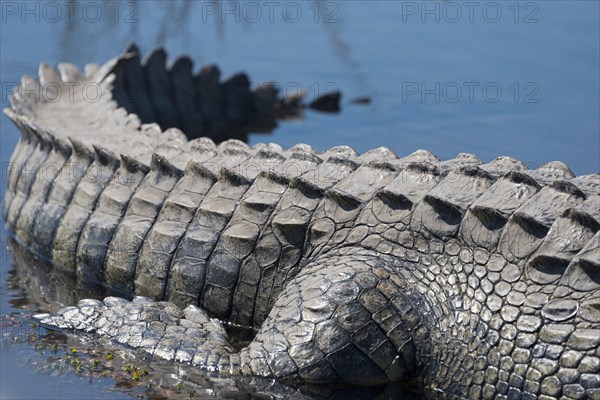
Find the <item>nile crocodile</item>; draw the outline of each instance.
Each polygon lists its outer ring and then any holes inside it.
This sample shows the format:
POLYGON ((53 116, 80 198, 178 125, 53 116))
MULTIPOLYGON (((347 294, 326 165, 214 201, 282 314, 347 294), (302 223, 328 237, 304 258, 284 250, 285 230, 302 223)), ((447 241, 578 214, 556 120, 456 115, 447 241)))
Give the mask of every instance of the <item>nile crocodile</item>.
MULTIPOLYGON (((383 147, 359 155, 348 146, 338 146, 321 153, 302 143, 285 150, 274 143, 249 146, 235 139, 216 145, 208 138, 189 139, 180 129, 163 130, 156 124, 141 124, 146 118, 118 106, 114 81, 140 74, 139 60, 119 65, 120 58, 80 74, 73 65, 41 66, 39 81, 26 77, 12 97, 12 108, 4 111, 22 133, 12 157, 3 209, 5 222, 20 244, 85 281, 103 284, 109 296, 103 301, 86 299, 53 315, 38 315, 45 325, 96 333, 163 358, 189 363, 223 375, 261 376, 295 382, 365 385, 411 380, 453 398, 600 399, 600 174, 576 177, 562 162, 551 162, 533 170, 507 156, 485 163, 469 153, 442 162, 427 150, 400 157, 383 147), (26 96, 30 92, 66 90, 72 83, 101 87, 100 98, 91 103, 76 89, 72 98, 26 96), (245 348, 234 349, 223 326, 228 324, 256 329, 255 337, 245 348)), ((183 115, 192 127, 203 113, 185 102, 188 86, 175 84, 163 63, 152 63, 157 81, 140 79, 131 99, 133 109, 149 111, 164 127, 174 115, 183 115)), ((225 112, 235 117, 240 109, 233 98, 225 112)))

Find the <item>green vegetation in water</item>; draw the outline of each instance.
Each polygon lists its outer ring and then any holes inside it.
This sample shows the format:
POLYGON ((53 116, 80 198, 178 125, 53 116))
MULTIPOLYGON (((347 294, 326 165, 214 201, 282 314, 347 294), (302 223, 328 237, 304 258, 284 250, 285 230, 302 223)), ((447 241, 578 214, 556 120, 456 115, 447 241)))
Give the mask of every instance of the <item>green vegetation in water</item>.
POLYGON ((149 378, 149 371, 145 369, 142 370, 140 367, 136 367, 131 364, 126 364, 124 367, 124 371, 129 374, 131 375, 131 379, 136 382, 142 379, 148 380, 149 378))
MULTIPOLYGON (((181 394, 185 392, 184 391, 185 385, 180 381, 175 385, 176 391, 177 394, 181 394)), ((187 389, 187 393, 189 397, 190 398, 191 398, 195 397, 197 393, 195 389, 190 387, 190 388, 187 389)))
MULTIPOLYGON (((35 322, 31 322, 30 315, 24 314, 15 314, 11 315, 0 315, 2 351, 7 351, 10 346, 27 355, 19 358, 22 362, 19 366, 30 372, 34 377, 40 374, 57 375, 70 375, 79 378, 86 378, 88 384, 99 379, 112 379, 100 385, 108 385, 108 393, 115 389, 137 398, 155 398, 172 397, 176 393, 184 398, 197 398, 199 389, 193 381, 176 381, 165 379, 161 366, 154 366, 151 361, 143 357, 134 363, 125 361, 126 359, 119 349, 115 349, 95 341, 73 343, 73 339, 63 333, 47 329, 35 322), (27 348, 33 349, 34 353, 27 354, 27 348)), ((78 384, 76 380, 70 385, 75 391, 78 384)))
MULTIPOLYGON (((68 344, 68 338, 63 334, 48 330, 34 322, 28 322, 29 315, 0 315, 1 333, 1 344, 4 350, 11 346, 28 344, 40 358, 23 358, 23 365, 26 369, 34 374, 40 373, 57 374, 62 375, 71 373, 79 377, 87 377, 91 383, 93 378, 114 378, 117 387, 126 389, 128 393, 139 398, 148 398, 147 392, 155 390, 160 386, 152 382, 150 371, 142 365, 126 364, 122 367, 117 366, 123 361, 111 351, 86 347, 80 347, 68 344)), ((192 388, 185 388, 190 397, 195 396, 196 390, 192 388)))

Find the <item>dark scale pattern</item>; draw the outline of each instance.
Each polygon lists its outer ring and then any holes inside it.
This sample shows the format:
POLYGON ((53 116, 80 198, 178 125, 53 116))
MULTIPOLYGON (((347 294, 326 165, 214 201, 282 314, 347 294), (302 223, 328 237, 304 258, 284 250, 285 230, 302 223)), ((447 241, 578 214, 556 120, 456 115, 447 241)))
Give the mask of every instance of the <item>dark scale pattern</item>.
POLYGON ((87 170, 73 196, 72 202, 63 216, 57 229, 53 244, 53 259, 55 263, 60 265, 71 271, 75 270, 77 245, 80 233, 95 208, 100 195, 112 177, 119 165, 118 159, 110 151, 95 147, 96 156, 94 161, 87 170))
MULTIPOLYGON (((189 59, 179 59, 169 71, 164 67, 165 53, 154 52, 142 66, 136 57, 87 68, 85 76, 68 63, 55 68, 40 65, 40 82, 26 77, 11 99, 12 108, 5 111, 23 133, 13 157, 3 209, 5 220, 21 244, 74 272, 81 281, 102 282, 112 294, 133 298, 132 302, 111 296, 102 301, 84 300, 53 315, 37 316, 47 325, 96 333, 163 358, 188 363, 222 375, 252 375, 300 382, 366 385, 394 381, 416 381, 450 397, 480 399, 600 399, 600 175, 574 177, 566 165, 555 161, 531 171, 518 161, 504 156, 486 164, 466 153, 444 162, 425 150, 400 158, 384 147, 360 155, 343 145, 319 154, 305 144, 285 150, 273 144, 250 146, 232 139, 216 146, 209 138, 189 140, 177 129, 164 130, 117 106, 114 98, 125 94, 134 112, 167 125, 193 126, 203 120, 202 129, 247 117, 249 103, 225 94, 216 105, 204 97, 197 108, 189 108, 190 83, 203 88, 219 85, 218 71, 207 67, 192 79, 189 59), (21 93, 47 82, 72 82, 95 82, 107 90, 94 105, 76 97, 75 102, 35 103, 21 93), (234 323, 258 331, 249 345, 236 352, 222 324, 234 323), (139 82, 147 75, 156 77, 136 93, 116 90, 124 81, 139 82)), ((245 85, 244 76, 235 76, 227 85, 245 85)))
POLYGON ((108 247, 120 221, 125 213, 132 195, 148 171, 147 167, 127 158, 122 158, 120 167, 101 193, 94 209, 90 210, 91 214, 82 229, 77 242, 76 259, 76 265, 77 275, 85 279, 89 279, 99 282, 105 281, 105 272, 104 263, 108 247))
MULTIPOLYGON (((68 145, 61 143, 59 137, 54 137, 55 145, 48 156, 41 165, 39 169, 39 174, 34 181, 30 189, 32 195, 27 197, 24 203, 19 203, 21 207, 14 227, 15 235, 19 241, 29 244, 35 243, 32 236, 32 229, 35 223, 38 214, 47 200, 53 182, 71 155, 71 149, 68 145)), ((17 207, 15 202, 15 208, 17 207)))
POLYGON ((166 197, 173 188, 183 173, 171 165, 163 157, 155 155, 152 160, 150 171, 138 187, 129 202, 127 210, 120 222, 109 244, 105 264, 105 277, 108 284, 114 291, 125 296, 131 296, 134 291, 133 283, 136 276, 136 268, 139 252, 148 232, 154 223, 166 197))
MULTIPOLYGON (((14 229, 19 219, 21 211, 23 207, 30 195, 30 191, 37 178, 37 173, 39 169, 49 155, 51 146, 50 142, 45 134, 41 133, 35 128, 24 123, 17 125, 23 133, 18 147, 24 147, 24 149, 15 153, 14 159, 17 167, 14 167, 18 172, 13 181, 9 180, 9 190, 13 185, 11 194, 7 196, 3 206, 6 211, 4 218, 8 227, 14 229), (14 185, 10 184, 14 181, 14 185)), ((51 176, 49 180, 53 180, 51 176)))

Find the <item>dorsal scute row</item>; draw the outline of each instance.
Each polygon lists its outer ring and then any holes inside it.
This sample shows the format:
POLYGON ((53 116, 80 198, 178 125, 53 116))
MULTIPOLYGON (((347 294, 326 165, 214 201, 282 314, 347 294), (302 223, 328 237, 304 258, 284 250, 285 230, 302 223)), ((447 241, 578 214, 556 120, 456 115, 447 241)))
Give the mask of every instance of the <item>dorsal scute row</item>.
MULTIPOLYGON (((68 154, 71 161, 81 160, 83 167, 93 162, 114 164, 118 153, 122 152, 120 163, 129 174, 152 175, 158 181, 150 183, 150 177, 144 186, 158 184, 163 177, 170 182, 168 186, 180 190, 176 182, 197 173, 222 187, 243 185, 247 197, 240 195, 240 204, 260 206, 260 193, 298 188, 305 195, 318 199, 325 217, 348 224, 367 223, 367 217, 360 211, 368 208, 371 214, 368 224, 374 225, 374 219, 390 224, 402 221, 415 231, 443 239, 458 238, 467 244, 502 253, 513 262, 527 262, 535 253, 538 260, 563 260, 561 266, 576 259, 565 257, 590 243, 572 238, 572 250, 555 250, 553 227, 586 230, 582 238, 597 233, 598 221, 593 211, 594 199, 600 189, 599 174, 575 178, 571 170, 561 162, 550 162, 532 171, 519 161, 504 156, 484 165, 475 155, 461 153, 455 159, 442 161, 428 151, 420 150, 400 159, 388 148, 377 148, 360 155, 348 146, 337 146, 318 154, 308 145, 298 145, 286 150, 275 144, 259 144, 251 147, 238 140, 225 141, 217 146, 209 139, 188 140, 181 130, 171 128, 163 132, 158 124, 142 124, 137 116, 115 106, 109 97, 93 107, 77 98, 73 107, 81 110, 84 123, 103 110, 99 117, 111 127, 92 137, 87 131, 74 127, 76 134, 70 136, 57 126, 45 126, 42 116, 53 112, 64 112, 66 104, 45 103, 40 109, 24 95, 42 84, 93 80, 111 89, 115 79, 111 72, 120 60, 112 61, 100 67, 91 66, 83 75, 72 65, 64 64, 55 69, 41 64, 39 81, 26 77, 13 97, 15 111, 6 111, 23 132, 23 139, 45 151, 51 149, 68 154), (549 253, 562 255, 549 257, 549 253)), ((160 50, 151 54, 141 68, 157 68, 158 75, 190 70, 190 59, 180 58, 168 71, 163 67, 167 54, 160 50)), ((143 90, 162 91, 169 89, 154 83, 143 90)), ((205 77, 218 75, 218 70, 209 68, 200 73, 205 77)), ((243 82, 244 76, 236 76, 230 83, 243 82)), ((131 79, 136 69, 126 69, 131 79)))
POLYGON ((540 283, 558 282, 561 278, 570 282, 570 287, 579 290, 594 290, 600 277, 600 270, 595 270, 586 258, 579 255, 587 245, 586 253, 591 253, 600 224, 598 218, 599 209, 598 184, 600 175, 594 174, 566 180, 570 175, 570 170, 561 163, 550 163, 538 170, 531 171, 512 159, 503 157, 492 162, 493 168, 485 164, 465 166, 456 161, 457 168, 441 175, 422 173, 432 170, 428 162, 406 167, 387 185, 374 193, 372 200, 356 220, 355 226, 365 225, 374 227, 386 222, 392 227, 399 223, 426 237, 436 237, 446 241, 455 237, 468 246, 479 247, 491 252, 496 252, 511 262, 524 266, 531 279, 540 283), (505 169, 498 173, 506 165, 516 166, 515 170, 505 169))

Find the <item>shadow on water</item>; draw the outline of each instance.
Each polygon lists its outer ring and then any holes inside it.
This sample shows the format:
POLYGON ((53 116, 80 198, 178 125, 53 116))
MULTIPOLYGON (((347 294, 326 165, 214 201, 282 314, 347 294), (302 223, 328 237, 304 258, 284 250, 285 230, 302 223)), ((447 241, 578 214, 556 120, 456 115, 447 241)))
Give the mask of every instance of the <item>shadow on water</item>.
POLYGON ((53 377, 60 376, 60 381, 69 386, 69 391, 91 384, 99 385, 104 393, 115 391, 140 398, 155 399, 194 394, 189 398, 222 398, 241 399, 262 398, 331 399, 376 399, 399 398, 413 400, 430 399, 419 388, 402 386, 395 384, 370 387, 292 386, 275 383, 271 379, 221 377, 185 364, 164 361, 135 350, 112 344, 101 338, 81 333, 75 335, 46 329, 37 325, 31 317, 31 313, 55 312, 66 305, 76 304, 82 298, 102 298, 106 291, 100 286, 78 281, 74 274, 54 267, 34 256, 11 239, 8 244, 14 261, 9 273, 8 288, 15 293, 10 302, 16 309, 26 309, 28 313, 14 313, 0 317, 3 362, 12 359, 29 373, 53 377))

